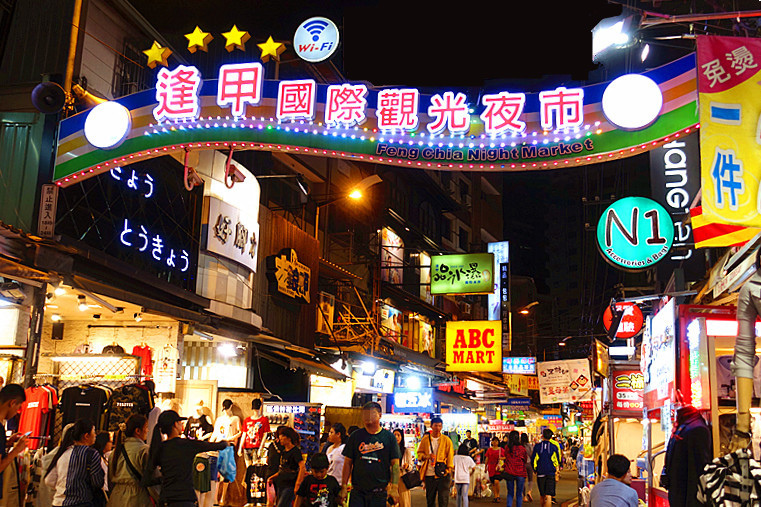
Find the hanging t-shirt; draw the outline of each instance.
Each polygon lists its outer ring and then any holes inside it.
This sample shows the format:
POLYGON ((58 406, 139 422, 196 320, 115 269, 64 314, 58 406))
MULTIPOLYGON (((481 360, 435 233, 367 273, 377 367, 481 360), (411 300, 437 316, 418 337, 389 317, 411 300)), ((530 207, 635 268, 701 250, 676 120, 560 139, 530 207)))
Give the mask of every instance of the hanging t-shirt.
POLYGON ((176 393, 177 368, 178 362, 178 352, 176 348, 171 345, 167 344, 159 350, 157 355, 154 374, 154 379, 156 387, 155 391, 158 393, 176 393))
POLYGON ((296 494, 306 500, 305 505, 319 507, 331 507, 337 505, 337 498, 340 492, 340 486, 334 477, 329 475, 322 479, 318 479, 311 475, 307 475, 302 482, 296 494))
POLYGON ((61 407, 63 411, 63 418, 62 422, 63 426, 73 422, 78 419, 84 419, 92 421, 99 428, 101 416, 104 412, 108 401, 108 394, 105 389, 93 386, 77 386, 67 388, 62 392, 61 401, 61 407))
MULTIPOLYGON (((25 390, 26 400, 22 405, 18 432, 22 433, 31 432, 30 437, 41 437, 46 432, 43 423, 46 415, 52 407, 51 392, 47 387, 30 387, 25 390)), ((41 440, 38 438, 30 438, 28 444, 28 448, 34 450, 40 447, 41 440)))
POLYGON ((191 439, 200 439, 202 435, 205 435, 213 432, 214 428, 212 424, 209 421, 207 415, 203 415, 199 417, 189 417, 185 426, 185 437, 191 439))
POLYGON ((148 377, 152 376, 153 367, 152 362, 152 349, 147 345, 143 346, 137 345, 132 349, 132 355, 137 356, 141 358, 141 374, 148 377))
POLYGON ((258 449, 262 443, 264 435, 270 432, 269 420, 264 416, 257 418, 250 416, 243 421, 242 429, 244 438, 243 445, 243 449, 258 449))
POLYGON ((125 422, 134 413, 138 413, 147 416, 153 407, 153 401, 150 391, 144 386, 137 384, 129 384, 116 389, 112 394, 108 404, 107 431, 115 431, 119 429, 119 424, 125 422))
POLYGON ((351 478, 354 490, 369 491, 380 488, 386 488, 390 480, 390 470, 391 460, 401 458, 399 447, 396 441, 396 437, 389 430, 381 429, 378 433, 370 434, 365 428, 360 428, 350 435, 345 445, 343 455, 353 461, 353 466, 351 478))

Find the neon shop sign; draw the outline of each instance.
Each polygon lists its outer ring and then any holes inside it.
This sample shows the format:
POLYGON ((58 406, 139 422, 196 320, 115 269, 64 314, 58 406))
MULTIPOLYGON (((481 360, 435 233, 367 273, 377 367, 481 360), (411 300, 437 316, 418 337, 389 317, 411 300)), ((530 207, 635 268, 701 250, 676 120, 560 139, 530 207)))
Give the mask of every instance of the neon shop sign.
MULTIPOLYGON (((120 243, 127 248, 134 249, 153 259, 157 263, 161 263, 169 269, 179 271, 183 273, 187 272, 190 266, 190 259, 188 251, 182 248, 175 248, 168 245, 160 234, 154 234, 142 224, 137 223, 129 218, 124 218, 119 237, 120 243)), ((143 198, 151 198, 154 193, 154 180, 150 174, 140 174, 132 169, 124 170, 120 167, 111 169, 110 174, 113 179, 123 185, 129 190, 139 193, 143 198)))

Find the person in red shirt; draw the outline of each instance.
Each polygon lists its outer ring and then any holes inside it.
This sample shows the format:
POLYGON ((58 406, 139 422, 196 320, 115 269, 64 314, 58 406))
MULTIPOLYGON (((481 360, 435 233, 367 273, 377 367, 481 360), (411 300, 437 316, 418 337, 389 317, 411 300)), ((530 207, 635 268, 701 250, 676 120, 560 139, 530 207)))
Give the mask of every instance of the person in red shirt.
POLYGON ((525 447, 520 442, 520 433, 514 430, 510 432, 508 439, 508 446, 504 449, 505 455, 505 476, 507 488, 507 507, 512 507, 513 503, 513 495, 515 495, 515 507, 522 507, 523 499, 523 490, 527 476, 526 465, 527 455, 525 447))
POLYGON ((502 472, 504 471, 504 450, 499 446, 500 442, 499 437, 492 437, 491 446, 485 453, 486 466, 490 481, 492 484, 494 497, 493 502, 497 502, 501 501, 500 496, 500 482, 503 478, 502 472))

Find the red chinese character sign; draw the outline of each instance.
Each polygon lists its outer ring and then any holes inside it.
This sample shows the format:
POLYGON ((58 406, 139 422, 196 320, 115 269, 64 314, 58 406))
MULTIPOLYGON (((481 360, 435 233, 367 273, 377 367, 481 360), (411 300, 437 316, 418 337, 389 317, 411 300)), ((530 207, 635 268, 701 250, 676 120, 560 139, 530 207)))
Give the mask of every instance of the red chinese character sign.
MULTIPOLYGON (((333 157, 421 169, 495 171, 550 169, 588 164, 636 155, 694 130, 697 123, 695 65, 694 55, 642 74, 658 96, 668 97, 654 120, 643 127, 624 130, 618 125, 628 125, 625 108, 617 110, 616 123, 609 119, 602 98, 612 83, 602 83, 578 88, 558 87, 537 93, 500 89, 466 92, 444 91, 427 94, 413 87, 377 88, 365 84, 339 83, 323 85, 309 79, 269 81, 260 62, 225 64, 213 76, 204 76, 193 66, 159 69, 155 93, 139 93, 119 101, 136 121, 125 122, 122 144, 99 148, 83 136, 83 122, 91 110, 62 120, 54 179, 57 185, 65 186, 132 161, 191 150, 224 149, 228 147, 333 157), (155 121, 137 121, 149 109, 155 121)), ((733 72, 748 71, 753 62, 739 50, 734 57, 733 72)), ((608 93, 609 102, 634 101, 628 93, 608 93)), ((729 182, 728 169, 719 176, 729 182)), ((737 159, 726 157, 728 167, 737 159)))
MULTIPOLYGON (((622 303, 615 303, 616 311, 623 313, 615 337, 619 339, 626 339, 634 337, 641 331, 644 324, 644 317, 639 307, 635 303, 627 302, 622 303)), ((610 306, 607 306, 603 314, 603 324, 606 331, 609 331, 612 324, 613 316, 610 306)))
POLYGON ((611 377, 612 389, 611 411, 612 415, 625 416, 641 416, 643 409, 644 375, 638 370, 613 370, 611 377))

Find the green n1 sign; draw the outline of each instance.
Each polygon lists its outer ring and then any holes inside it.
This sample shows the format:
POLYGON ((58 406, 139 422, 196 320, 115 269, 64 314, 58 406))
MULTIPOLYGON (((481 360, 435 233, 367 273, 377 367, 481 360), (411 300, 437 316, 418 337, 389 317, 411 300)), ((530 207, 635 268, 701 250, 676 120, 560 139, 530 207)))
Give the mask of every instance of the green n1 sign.
POLYGON ((463 254, 431 256, 431 294, 492 294, 494 290, 494 253, 476 253, 472 254, 463 254))
POLYGON ((640 197, 626 197, 615 202, 608 207, 601 217, 597 227, 597 244, 604 258, 614 266, 629 270, 636 270, 649 268, 665 257, 671 248, 674 240, 674 224, 668 212, 659 204, 651 199, 640 197))

